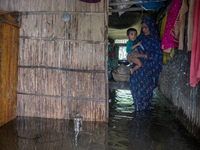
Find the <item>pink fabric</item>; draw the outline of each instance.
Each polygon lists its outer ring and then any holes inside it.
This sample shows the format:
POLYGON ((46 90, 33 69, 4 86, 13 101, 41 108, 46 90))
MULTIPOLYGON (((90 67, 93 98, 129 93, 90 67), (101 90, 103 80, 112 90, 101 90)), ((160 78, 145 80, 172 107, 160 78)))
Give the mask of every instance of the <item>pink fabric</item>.
POLYGON ((180 13, 181 5, 182 0, 174 0, 171 5, 168 13, 167 21, 165 27, 163 36, 162 41, 162 49, 165 50, 170 48, 171 47, 178 47, 179 28, 178 24, 179 22, 179 17, 180 13))
POLYGON ((200 15, 199 11, 200 7, 200 0, 196 0, 195 2, 193 16, 193 23, 194 21, 193 28, 193 33, 192 50, 191 58, 190 71, 190 85, 193 87, 197 86, 196 85, 200 80, 200 27, 199 29, 200 21, 200 15))

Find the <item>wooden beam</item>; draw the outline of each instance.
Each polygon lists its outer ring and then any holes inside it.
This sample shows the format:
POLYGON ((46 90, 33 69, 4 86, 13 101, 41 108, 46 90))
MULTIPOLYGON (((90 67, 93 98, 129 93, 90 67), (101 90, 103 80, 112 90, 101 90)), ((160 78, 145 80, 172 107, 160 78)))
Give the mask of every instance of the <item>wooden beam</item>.
POLYGON ((25 95, 40 96, 48 97, 61 98, 68 99, 77 100, 81 100, 96 101, 105 102, 105 100, 103 99, 97 99, 85 98, 75 97, 71 97, 56 95, 47 95, 41 94, 29 93, 17 92, 17 94, 25 95))
POLYGON ((23 14, 20 13, 15 11, 11 12, 0 11, 0 23, 4 23, 20 28, 21 27, 20 23, 21 19, 21 15, 23 14))
POLYGON ((60 14, 66 13, 71 14, 104 14, 104 12, 80 12, 66 11, 49 11, 51 12, 47 11, 19 11, 23 14, 22 15, 28 16, 26 15, 45 15, 60 14))
POLYGON ((145 11, 145 9, 138 7, 132 7, 132 8, 118 9, 112 9, 108 11, 110 12, 117 12, 130 11, 145 11))
MULTIPOLYGON (((137 1, 128 1, 124 2, 115 2, 109 3, 109 6, 113 6, 122 5, 127 5, 132 4, 133 5, 134 4, 138 4, 147 3, 150 1, 143 1, 145 2, 137 1)), ((160 0, 163 1, 168 1, 166 0, 160 0)), ((157 2, 156 0, 155 2, 157 2)))
POLYGON ((75 72, 90 73, 105 73, 105 71, 103 70, 87 70, 79 69, 75 69, 61 68, 57 67, 43 66, 24 66, 18 65, 18 68, 23 68, 38 69, 48 69, 57 70, 68 71, 75 72))
POLYGON ((37 37, 25 36, 20 36, 18 37, 24 39, 39 40, 54 41, 65 41, 77 43, 83 43, 98 44, 105 44, 106 41, 98 41, 84 40, 76 40, 70 39, 56 38, 37 37))
POLYGON ((109 3, 109 6, 114 6, 123 5, 127 5, 131 4, 131 5, 135 4, 148 3, 146 2, 132 1, 127 1, 125 2, 115 2, 109 3))

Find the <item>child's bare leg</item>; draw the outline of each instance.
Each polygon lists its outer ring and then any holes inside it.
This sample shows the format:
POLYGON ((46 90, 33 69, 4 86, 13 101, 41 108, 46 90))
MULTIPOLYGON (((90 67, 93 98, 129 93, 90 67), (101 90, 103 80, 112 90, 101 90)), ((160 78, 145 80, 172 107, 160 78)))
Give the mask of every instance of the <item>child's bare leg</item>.
MULTIPOLYGON (((134 69, 132 68, 130 68, 131 75, 132 74, 134 73, 134 69)), ((133 56, 130 60, 131 63, 129 64, 133 63, 134 59, 134 58, 133 56)))
POLYGON ((133 68, 130 68, 130 69, 131 74, 135 73, 134 72, 133 68))
POLYGON ((132 56, 133 55, 129 54, 127 55, 127 59, 130 65, 132 62, 132 56))
POLYGON ((142 65, 142 63, 139 58, 135 57, 132 59, 132 60, 135 65, 134 68, 130 68, 133 70, 130 70, 132 75, 133 72, 134 73, 135 70, 139 69, 142 65))

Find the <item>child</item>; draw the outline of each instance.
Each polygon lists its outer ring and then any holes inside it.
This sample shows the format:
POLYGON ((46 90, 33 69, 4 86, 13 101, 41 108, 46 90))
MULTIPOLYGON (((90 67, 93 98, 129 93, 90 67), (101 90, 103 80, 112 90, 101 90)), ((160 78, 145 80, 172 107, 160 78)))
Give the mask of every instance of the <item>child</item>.
POLYGON ((129 28, 127 31, 127 36, 129 40, 126 45, 126 52, 128 53, 127 58, 128 62, 131 64, 133 63, 137 65, 133 66, 135 67, 130 69, 131 73, 132 74, 133 74, 135 70, 139 69, 142 65, 142 63, 139 58, 135 57, 134 56, 134 52, 135 52, 139 53, 137 49, 135 48, 141 44, 141 42, 138 42, 136 45, 136 41, 135 41, 137 37, 137 30, 133 28, 129 28))

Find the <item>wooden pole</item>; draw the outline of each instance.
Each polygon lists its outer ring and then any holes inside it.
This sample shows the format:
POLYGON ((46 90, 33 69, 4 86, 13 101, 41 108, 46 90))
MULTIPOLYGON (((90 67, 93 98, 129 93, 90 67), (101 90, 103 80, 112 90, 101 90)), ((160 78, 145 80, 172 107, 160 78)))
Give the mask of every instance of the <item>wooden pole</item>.
POLYGON ((129 11, 145 11, 145 9, 138 7, 132 7, 132 8, 118 9, 110 9, 109 12, 116 12, 129 11))
MULTIPOLYGON (((115 2, 109 3, 109 6, 113 6, 122 5, 126 5, 133 4, 131 5, 136 4, 148 3, 148 1, 140 2, 142 1, 127 1, 125 2, 115 2)), ((167 1, 165 0, 160 0, 163 1, 167 1)), ((156 0, 155 2, 157 2, 156 0)))
POLYGON ((106 5, 105 10, 105 34, 104 32, 105 37, 104 42, 105 40, 105 46, 104 44, 105 48, 105 73, 106 89, 105 88, 106 95, 106 123, 110 122, 109 121, 109 87, 108 83, 109 85, 108 80, 108 20, 109 20, 108 18, 109 10, 108 8, 109 0, 106 0, 105 3, 105 7, 106 5))

